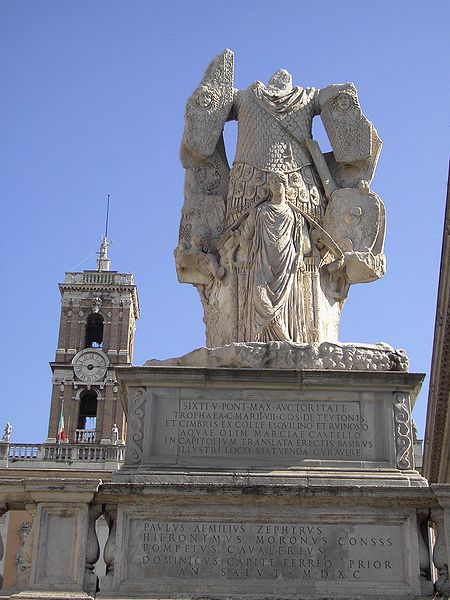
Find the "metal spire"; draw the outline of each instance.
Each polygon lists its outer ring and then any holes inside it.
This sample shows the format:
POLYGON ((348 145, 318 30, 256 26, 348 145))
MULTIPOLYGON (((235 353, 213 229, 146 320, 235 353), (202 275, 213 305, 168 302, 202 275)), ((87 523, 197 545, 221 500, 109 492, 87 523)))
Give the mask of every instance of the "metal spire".
POLYGON ((110 198, 110 194, 108 194, 107 197, 106 219, 105 228, 105 234, 104 236, 106 240, 107 238, 108 232, 109 214, 110 198))
POLYGON ((99 255, 97 259, 97 271, 110 271, 110 260, 107 253, 108 251, 108 247, 112 242, 108 240, 107 235, 108 233, 109 215, 110 195, 108 193, 107 198, 106 216, 105 229, 105 234, 102 236, 99 255))

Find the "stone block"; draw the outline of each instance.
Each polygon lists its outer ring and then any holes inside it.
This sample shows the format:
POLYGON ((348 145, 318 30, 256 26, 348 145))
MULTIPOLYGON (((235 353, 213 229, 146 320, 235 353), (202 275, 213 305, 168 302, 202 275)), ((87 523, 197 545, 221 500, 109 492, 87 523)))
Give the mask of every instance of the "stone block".
POLYGON ((421 375, 391 372, 387 373, 230 369, 205 369, 166 367, 146 367, 117 370, 128 418, 127 449, 124 466, 113 478, 119 481, 145 480, 145 474, 163 470, 182 471, 203 470, 229 472, 288 472, 291 476, 308 471, 309 475, 321 478, 331 477, 360 478, 367 482, 373 477, 397 478, 403 481, 407 478, 415 485, 425 485, 425 481, 414 471, 410 416, 410 402, 414 401, 421 375))
POLYGON ((236 498, 195 499, 185 494, 183 498, 153 498, 151 505, 121 504, 117 516, 117 541, 114 592, 119 595, 138 597, 202 596, 212 594, 229 598, 253 597, 310 599, 337 598, 407 598, 420 597, 421 591, 417 523, 414 508, 401 507, 347 506, 338 499, 334 506, 306 505, 287 496, 266 502, 264 498, 249 495, 236 502, 236 498))
POLYGON ((86 541, 88 521, 88 507, 83 505, 66 503, 62 504, 48 503, 39 503, 37 513, 38 527, 35 542, 35 550, 31 573, 31 588, 67 590, 82 589, 85 567, 86 541))

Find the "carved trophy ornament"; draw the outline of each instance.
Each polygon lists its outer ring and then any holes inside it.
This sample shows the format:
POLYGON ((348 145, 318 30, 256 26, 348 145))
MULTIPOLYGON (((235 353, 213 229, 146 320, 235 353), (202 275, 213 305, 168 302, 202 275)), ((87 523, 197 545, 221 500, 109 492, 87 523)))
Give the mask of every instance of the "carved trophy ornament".
POLYGON ((179 282, 194 284, 203 303, 207 347, 218 347, 235 342, 264 342, 280 341, 306 343, 336 342, 342 309, 351 284, 374 281, 385 274, 384 238, 385 234, 385 211, 382 200, 369 188, 381 148, 381 142, 374 127, 362 113, 354 83, 334 84, 322 89, 293 86, 291 74, 283 69, 276 72, 266 85, 257 81, 244 90, 234 89, 234 54, 226 49, 210 63, 200 84, 188 99, 180 157, 186 172, 179 241, 175 254, 179 282), (238 137, 233 166, 229 169, 223 139, 223 129, 227 120, 238 120, 238 137), (312 137, 312 121, 317 114, 321 117, 333 151, 324 155, 312 137))

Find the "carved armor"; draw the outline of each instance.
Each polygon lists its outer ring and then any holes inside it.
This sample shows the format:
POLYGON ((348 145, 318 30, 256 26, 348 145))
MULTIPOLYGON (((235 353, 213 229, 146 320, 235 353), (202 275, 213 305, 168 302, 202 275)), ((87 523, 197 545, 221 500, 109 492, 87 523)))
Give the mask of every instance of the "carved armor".
POLYGON ((258 100, 256 93, 259 89, 258 84, 254 84, 245 90, 237 92, 233 106, 232 116, 239 121, 238 137, 235 162, 244 162, 266 171, 290 172, 297 171, 302 167, 311 163, 311 158, 307 150, 301 146, 301 141, 312 137, 312 121, 317 112, 316 96, 318 92, 313 87, 297 92, 301 96, 292 112, 276 112, 258 100))
MULTIPOLYGON (((243 213, 255 204, 268 198, 269 192, 267 182, 269 171, 259 169, 250 164, 235 161, 230 173, 230 180, 226 204, 226 226, 231 226, 243 213)), ((308 164, 298 170, 288 174, 290 193, 289 200, 317 221, 321 221, 326 205, 326 199, 324 195, 323 188, 312 165, 308 164)))
POLYGON ((227 199, 226 221, 228 226, 237 220, 243 212, 259 201, 268 197, 267 174, 274 171, 288 173, 291 192, 290 200, 316 219, 321 220, 325 205, 325 199, 322 186, 313 165, 307 148, 302 145, 302 141, 312 137, 312 119, 318 112, 318 91, 314 88, 294 88, 283 108, 268 98, 263 84, 257 82, 245 90, 236 92, 231 118, 239 121, 237 148, 233 167, 230 174, 230 184, 227 199))

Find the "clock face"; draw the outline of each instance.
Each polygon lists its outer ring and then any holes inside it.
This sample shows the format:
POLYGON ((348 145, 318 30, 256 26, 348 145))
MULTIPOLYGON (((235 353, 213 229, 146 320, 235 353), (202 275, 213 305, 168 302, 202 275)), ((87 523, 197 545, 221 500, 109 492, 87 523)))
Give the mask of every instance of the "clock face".
POLYGON ((107 371, 108 361, 105 355, 101 352, 93 350, 87 350, 81 352, 75 357, 73 362, 74 366, 74 372, 79 379, 86 382, 90 382, 99 381, 103 379, 107 371))

